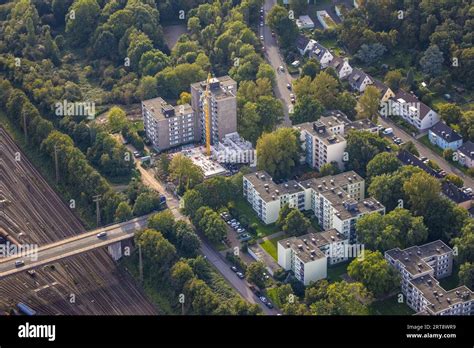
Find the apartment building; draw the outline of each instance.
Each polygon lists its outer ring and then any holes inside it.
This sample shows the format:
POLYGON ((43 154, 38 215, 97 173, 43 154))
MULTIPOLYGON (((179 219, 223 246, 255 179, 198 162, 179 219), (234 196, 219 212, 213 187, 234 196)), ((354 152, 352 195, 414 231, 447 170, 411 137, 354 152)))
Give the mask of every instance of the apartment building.
POLYGON ((474 167, 474 143, 470 141, 467 141, 461 146, 457 149, 458 156, 458 160, 460 164, 468 168, 470 168, 474 167))
POLYGON ((463 140, 461 136, 444 122, 437 122, 433 127, 429 129, 428 136, 431 143, 439 147, 444 150, 447 149, 457 150, 462 144, 463 140))
POLYGON ((212 156, 217 162, 222 163, 243 163, 248 164, 251 166, 256 166, 256 151, 253 147, 252 143, 244 139, 236 132, 225 135, 223 140, 216 145, 212 147, 212 156))
POLYGON ((365 198, 365 180, 353 171, 351 171, 332 176, 310 179, 300 183, 305 190, 305 200, 307 204, 304 210, 312 210, 322 228, 326 230, 334 228, 353 244, 357 240, 355 224, 358 219, 366 214, 377 212, 383 214, 385 213, 385 207, 374 198, 365 198))
POLYGON ((304 210, 304 189, 294 180, 281 184, 276 184, 272 179, 270 175, 264 171, 258 171, 258 172, 245 175, 243 179, 243 194, 254 210, 259 218, 266 224, 276 222, 281 208, 286 204, 293 208, 304 210))
MULTIPOLYGON (((237 101, 236 97, 237 91, 237 82, 228 76, 223 77, 213 78, 210 81, 210 107, 211 129, 211 144, 216 145, 223 140, 226 135, 232 133, 237 132, 237 101)), ((206 81, 191 84, 192 107, 196 114, 197 122, 197 131, 203 143, 206 138, 206 123, 203 102, 203 96, 206 89, 206 81)))
POLYGON ((196 140, 197 135, 196 124, 193 110, 189 104, 174 106, 171 105, 159 97, 142 102, 142 114, 144 122, 144 126, 147 138, 152 142, 152 146, 158 151, 163 151, 173 147, 193 142, 196 140))
POLYGON ((302 162, 306 162, 310 166, 318 170, 325 164, 333 162, 337 163, 340 169, 344 169, 344 163, 347 159, 345 153, 347 143, 345 136, 351 130, 365 130, 374 133, 378 131, 377 126, 369 120, 365 119, 355 121, 351 121, 340 111, 330 111, 316 122, 307 122, 293 126, 300 132, 300 138, 303 151, 302 162))
POLYGON ((428 106, 419 100, 414 94, 408 93, 400 89, 390 101, 390 104, 381 110, 381 115, 388 116, 396 115, 401 117, 419 130, 422 131, 429 129, 439 122, 440 118, 438 114, 428 106))
POLYGON ((243 179, 243 194, 261 220, 267 224, 275 222, 278 218, 280 210, 284 204, 289 204, 293 208, 303 211, 311 210, 317 218, 320 225, 324 230, 335 229, 353 244, 357 239, 355 225, 357 220, 363 215, 374 212, 385 213, 385 207, 374 198, 365 198, 365 180, 353 171, 343 173, 333 176, 328 176, 321 178, 315 178, 300 182, 292 181, 276 184, 266 172, 260 171, 255 173, 245 175, 243 179))
POLYGON ((441 287, 438 280, 448 276, 452 274, 453 250, 443 242, 440 239, 420 246, 413 246, 403 250, 397 248, 389 250, 385 252, 385 257, 389 263, 399 271, 401 279, 401 289, 406 298, 406 302, 408 306, 417 312, 425 314, 436 315, 470 315, 474 314, 474 297, 472 291, 465 286, 461 286, 455 289, 448 291, 441 287))
POLYGON ((278 241, 278 263, 283 269, 293 271, 295 277, 305 285, 309 285, 310 283, 327 277, 327 269, 328 263, 332 265, 347 260, 346 248, 348 243, 347 239, 335 229, 331 229, 323 232, 311 233, 297 237, 292 237, 278 241))

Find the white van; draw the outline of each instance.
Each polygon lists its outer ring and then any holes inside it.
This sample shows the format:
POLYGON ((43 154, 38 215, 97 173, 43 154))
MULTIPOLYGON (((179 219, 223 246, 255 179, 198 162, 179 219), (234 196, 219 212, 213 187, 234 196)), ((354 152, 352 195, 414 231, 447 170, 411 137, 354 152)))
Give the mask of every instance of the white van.
POLYGON ((391 128, 387 128, 381 133, 384 135, 388 135, 393 133, 393 129, 391 128))

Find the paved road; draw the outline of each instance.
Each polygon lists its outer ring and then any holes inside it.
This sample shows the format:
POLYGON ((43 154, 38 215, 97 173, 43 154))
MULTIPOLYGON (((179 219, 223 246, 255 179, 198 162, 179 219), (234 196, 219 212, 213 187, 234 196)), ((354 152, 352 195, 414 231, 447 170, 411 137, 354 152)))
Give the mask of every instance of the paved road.
POLYGON ((421 156, 424 156, 437 162, 440 167, 447 172, 450 172, 456 174, 464 180, 464 186, 474 188, 474 180, 440 156, 411 135, 406 132, 395 124, 389 119, 381 117, 379 117, 379 123, 385 127, 389 127, 393 129, 394 135, 400 138, 405 142, 412 141, 416 146, 421 156))
MULTIPOLYGON (((291 84, 294 79, 288 72, 285 62, 280 53, 276 38, 272 37, 270 27, 265 23, 263 27, 259 27, 259 35, 263 35, 264 39, 263 44, 265 48, 265 57, 267 61, 274 69, 276 73, 276 84, 274 88, 275 96, 283 102, 284 106, 284 119, 281 125, 284 126, 291 126, 291 122, 289 118, 289 108, 294 107, 291 103, 290 96, 291 91, 287 90, 287 83, 291 84), (278 71, 280 66, 285 68, 284 72, 278 71)), ((264 6, 264 14, 265 18, 272 7, 276 5, 276 0, 266 0, 264 6)))
MULTIPOLYGON (((233 287, 240 293, 242 297, 251 303, 255 303, 259 304, 265 314, 270 315, 276 315, 278 312, 274 309, 270 309, 261 303, 260 301, 250 289, 248 284, 245 280, 239 279, 236 275, 230 268, 230 266, 219 252, 213 249, 206 241, 201 238, 201 253, 207 258, 229 283, 233 287)), ((172 194, 165 190, 164 186, 147 170, 137 163, 137 166, 142 176, 143 183, 165 195, 167 199, 167 204, 176 219, 184 220, 189 222, 189 219, 181 213, 179 208, 180 206, 179 200, 172 194)))
POLYGON ((23 253, 4 259, 0 259, 0 278, 6 277, 15 273, 21 272, 39 267, 43 265, 53 263, 65 258, 73 256, 112 244, 126 239, 133 238, 135 231, 142 229, 147 225, 148 215, 122 223, 101 228, 50 244, 37 248, 33 247, 23 253), (106 237, 98 238, 96 235, 101 232, 107 232, 106 237), (21 260, 24 262, 24 266, 16 267, 15 262, 21 260))

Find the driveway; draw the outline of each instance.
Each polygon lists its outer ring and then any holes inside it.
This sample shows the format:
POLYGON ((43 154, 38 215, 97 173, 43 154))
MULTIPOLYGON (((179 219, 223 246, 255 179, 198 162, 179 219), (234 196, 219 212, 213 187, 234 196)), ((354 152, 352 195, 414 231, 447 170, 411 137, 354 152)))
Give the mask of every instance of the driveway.
POLYGON ((416 146, 421 156, 424 156, 430 159, 435 161, 444 171, 456 174, 464 180, 464 186, 474 188, 474 180, 440 156, 435 152, 426 146, 417 139, 412 136, 398 126, 389 119, 383 117, 379 117, 377 122, 387 129, 389 127, 393 129, 394 135, 400 138, 405 142, 412 141, 416 146))

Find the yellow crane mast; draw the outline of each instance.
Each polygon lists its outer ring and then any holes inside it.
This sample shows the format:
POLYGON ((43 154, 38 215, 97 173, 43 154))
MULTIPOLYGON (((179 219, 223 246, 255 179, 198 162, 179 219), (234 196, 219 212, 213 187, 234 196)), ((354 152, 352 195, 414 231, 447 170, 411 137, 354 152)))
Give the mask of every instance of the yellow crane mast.
POLYGON ((210 97, 210 85, 211 75, 209 72, 206 84, 206 89, 204 94, 204 98, 203 105, 205 117, 206 137, 206 155, 209 156, 211 155, 211 122, 210 107, 211 107, 209 99, 210 97))

